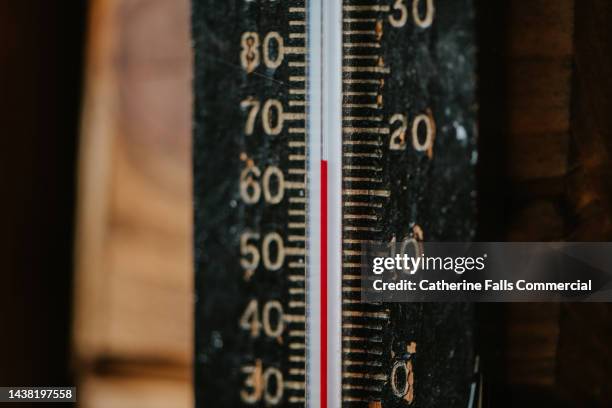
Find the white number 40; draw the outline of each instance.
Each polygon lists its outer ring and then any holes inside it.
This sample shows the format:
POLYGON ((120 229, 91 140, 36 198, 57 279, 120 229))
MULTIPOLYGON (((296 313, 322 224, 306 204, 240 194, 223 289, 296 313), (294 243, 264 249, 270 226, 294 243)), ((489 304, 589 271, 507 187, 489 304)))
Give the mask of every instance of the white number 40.
POLYGON ((285 327, 284 320, 284 315, 283 308, 280 302, 276 300, 265 302, 260 314, 260 309, 258 300, 252 299, 247 306, 239 322, 241 328, 250 332, 251 337, 256 338, 260 336, 262 328, 265 335, 271 338, 278 338, 282 333, 285 327))

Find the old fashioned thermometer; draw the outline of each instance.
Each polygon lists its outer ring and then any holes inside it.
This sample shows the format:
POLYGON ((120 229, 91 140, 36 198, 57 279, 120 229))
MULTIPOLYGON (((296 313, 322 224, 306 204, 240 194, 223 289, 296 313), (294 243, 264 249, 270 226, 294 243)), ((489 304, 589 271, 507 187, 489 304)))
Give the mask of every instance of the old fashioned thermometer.
POLYGON ((475 16, 473 0, 193 0, 193 33, 195 54, 194 165, 196 304, 195 390, 197 407, 475 407, 474 366, 474 319, 472 306, 463 304, 365 304, 360 301, 361 245, 368 242, 465 241, 474 237, 476 138, 475 16))

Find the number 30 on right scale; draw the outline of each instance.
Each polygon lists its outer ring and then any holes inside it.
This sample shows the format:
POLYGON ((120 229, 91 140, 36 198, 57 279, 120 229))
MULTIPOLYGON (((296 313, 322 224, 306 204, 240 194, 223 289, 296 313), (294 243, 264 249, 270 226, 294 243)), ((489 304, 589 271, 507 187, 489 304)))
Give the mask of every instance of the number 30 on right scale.
MULTIPOLYGON (((413 0, 412 5, 412 17, 415 24, 421 28, 427 28, 431 26, 434 20, 435 13, 434 0, 413 0), (420 5, 424 2, 425 4, 425 11, 423 14, 420 10, 420 5)), ((405 26, 408 20, 409 12, 404 0, 395 0, 395 1, 392 7, 393 10, 388 17, 390 23, 393 27, 400 28, 405 26)))

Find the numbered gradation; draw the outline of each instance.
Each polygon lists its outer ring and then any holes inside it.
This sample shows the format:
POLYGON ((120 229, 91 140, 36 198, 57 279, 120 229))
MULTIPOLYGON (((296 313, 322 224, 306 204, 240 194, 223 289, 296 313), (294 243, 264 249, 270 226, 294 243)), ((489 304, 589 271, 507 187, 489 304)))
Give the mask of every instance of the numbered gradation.
POLYGON ((342 407, 468 407, 474 362, 474 317, 472 306, 455 304, 364 304, 360 303, 362 244, 369 242, 404 243, 403 248, 414 248, 421 241, 467 241, 474 236, 475 200, 474 170, 477 158, 476 141, 475 15, 472 0, 343 0, 343 35, 342 280, 342 407))
POLYGON ((229 407, 247 406, 268 407, 306 406, 306 343, 307 259, 306 255, 307 227, 307 94, 306 89, 307 6, 305 0, 274 1, 266 0, 220 2, 209 0, 194 0, 193 27, 195 43, 195 115, 194 157, 196 292, 196 362, 195 373, 196 407, 224 406, 229 407))

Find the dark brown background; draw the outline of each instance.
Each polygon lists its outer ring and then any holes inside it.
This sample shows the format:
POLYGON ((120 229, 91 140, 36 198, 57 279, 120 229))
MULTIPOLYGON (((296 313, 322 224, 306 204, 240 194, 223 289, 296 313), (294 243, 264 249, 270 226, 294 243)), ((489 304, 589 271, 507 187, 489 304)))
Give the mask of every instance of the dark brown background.
MULTIPOLYGON (((481 240, 542 241, 610 241, 612 234, 611 216, 612 172, 612 119, 611 113, 612 89, 612 39, 607 22, 612 16, 612 2, 604 0, 521 0, 489 1, 483 0, 479 2, 481 43, 480 74, 481 130, 479 180, 481 240)), ((483 346, 490 356, 486 369, 496 406, 586 406, 607 407, 612 405, 612 390, 609 379, 612 374, 612 308, 606 304, 518 304, 480 307, 484 317, 483 346)))

